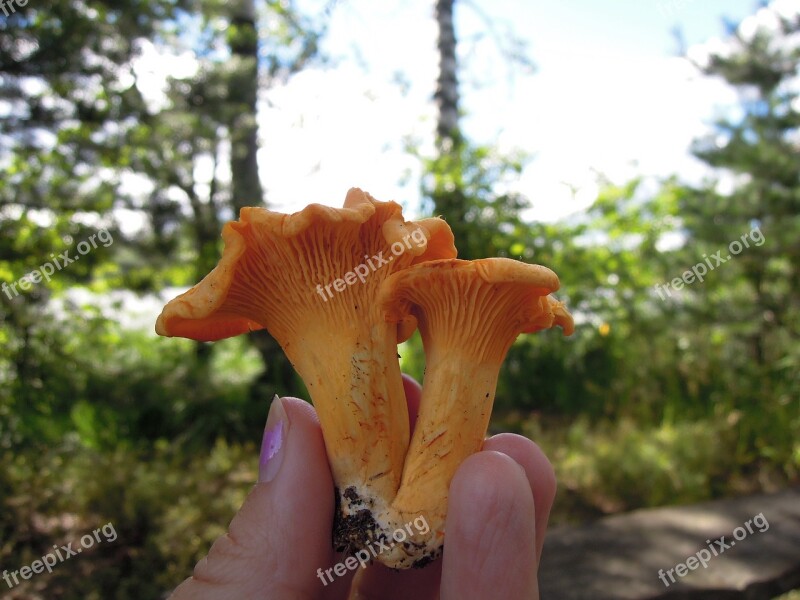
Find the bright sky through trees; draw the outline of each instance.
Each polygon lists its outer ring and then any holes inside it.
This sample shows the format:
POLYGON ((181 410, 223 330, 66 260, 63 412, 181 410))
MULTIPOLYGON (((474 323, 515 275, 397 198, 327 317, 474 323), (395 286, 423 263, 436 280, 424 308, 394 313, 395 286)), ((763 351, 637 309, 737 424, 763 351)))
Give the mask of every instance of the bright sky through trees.
MULTIPOLYGON (((675 172, 696 178, 702 169, 686 152, 691 139, 705 131, 704 122, 714 114, 714 106, 735 103, 733 92, 718 81, 702 80, 688 63, 674 57, 678 45, 670 30, 678 23, 691 46, 723 34, 722 15, 738 20, 754 11, 752 0, 703 1, 672 0, 539 3, 505 0, 482 7, 501 40, 510 28, 529 44, 529 54, 538 68, 533 75, 507 66, 482 16, 466 3, 457 7, 456 21, 464 67, 470 69, 462 85, 466 132, 480 140, 536 154, 517 185, 535 202, 530 218, 552 220, 585 207, 596 196, 595 168, 618 180, 640 172, 662 176, 675 172)), ((260 156, 269 203, 282 210, 296 210, 309 201, 339 205, 348 186, 359 185, 381 198, 394 198, 415 207, 418 201, 418 165, 402 150, 405 135, 430 145, 434 126, 435 30, 430 3, 393 1, 379 4, 344 0, 335 4, 326 48, 338 61, 332 70, 305 70, 286 87, 269 91, 262 121, 263 150, 260 156)))

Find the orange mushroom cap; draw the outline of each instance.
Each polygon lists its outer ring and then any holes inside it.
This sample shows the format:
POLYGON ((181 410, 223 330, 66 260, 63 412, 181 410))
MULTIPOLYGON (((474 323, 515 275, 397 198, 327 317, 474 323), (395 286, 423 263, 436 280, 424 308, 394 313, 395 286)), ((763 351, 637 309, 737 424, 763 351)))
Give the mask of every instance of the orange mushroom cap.
MULTIPOLYGON (((331 284, 356 268, 369 265, 370 289, 395 270, 425 261, 456 256, 452 232, 442 219, 425 219, 415 223, 403 221, 400 206, 393 202, 380 202, 360 189, 352 188, 348 193, 342 210, 313 203, 297 213, 288 215, 254 207, 242 208, 239 221, 228 222, 223 229, 224 253, 217 266, 199 283, 167 304, 156 321, 156 333, 170 337, 184 337, 200 341, 213 341, 268 327, 277 339, 288 325, 286 313, 318 315, 322 301, 317 287, 331 284), (382 259, 396 264, 376 269, 373 259, 381 250, 387 254, 382 259), (398 244, 404 248, 399 255, 386 249, 399 249, 398 244)), ((413 331, 407 320, 400 328, 400 334, 407 338, 413 331)), ((332 294, 331 300, 341 300, 341 294, 332 294)))

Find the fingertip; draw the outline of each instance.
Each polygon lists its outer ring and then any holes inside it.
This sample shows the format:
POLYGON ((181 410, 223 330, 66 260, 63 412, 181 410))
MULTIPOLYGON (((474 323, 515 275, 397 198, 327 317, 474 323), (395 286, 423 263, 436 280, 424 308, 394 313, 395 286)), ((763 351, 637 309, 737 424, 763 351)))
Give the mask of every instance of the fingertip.
POLYGON ((507 455, 494 451, 482 451, 467 458, 455 474, 450 486, 442 580, 442 599, 499 597, 530 598, 537 589, 535 569, 536 561, 535 510, 532 492, 523 468, 507 455))
POLYGON ((271 503, 277 513, 270 514, 269 521, 279 521, 286 525, 287 535, 295 537, 302 544, 308 539, 315 539, 326 536, 316 535, 315 530, 324 531, 329 538, 334 504, 333 481, 321 428, 316 412, 312 405, 298 398, 286 397, 281 400, 290 424, 286 440, 285 455, 280 471, 274 480, 268 484, 271 503))
POLYGON ((422 388, 421 386, 412 376, 402 372, 402 377, 404 386, 407 396, 411 393, 415 393, 415 394, 420 397, 422 388))
POLYGON ((525 437, 515 434, 503 433, 494 436, 484 442, 483 449, 500 452, 512 458, 524 471, 532 491, 536 513, 537 560, 540 559, 547 528, 547 524, 557 491, 557 480, 553 466, 543 451, 536 443, 525 437))
MULTIPOLYGON (((531 492, 523 469, 510 457, 500 452, 492 451, 482 451, 467 458, 458 469, 451 482, 449 494, 448 518, 453 511, 456 518, 461 518, 462 512, 473 516, 458 523, 459 535, 465 536, 471 542, 478 542, 479 537, 487 534, 487 523, 496 527, 505 526, 507 519, 512 519, 521 514, 521 509, 526 508, 531 492)), ((447 532, 448 542, 450 542, 450 530, 448 526, 447 532)))
POLYGON ((490 450, 500 452, 510 457, 524 469, 536 497, 537 490, 541 493, 541 501, 547 501, 546 506, 551 506, 557 490, 557 480, 554 467, 541 448, 533 441, 523 436, 510 433, 500 433, 486 440, 483 446, 483 450, 490 450))
POLYGON ((319 418, 313 405, 306 401, 296 397, 287 396, 282 398, 285 410, 290 414, 297 414, 301 418, 308 421, 310 424, 314 424, 319 427, 320 425, 319 418))

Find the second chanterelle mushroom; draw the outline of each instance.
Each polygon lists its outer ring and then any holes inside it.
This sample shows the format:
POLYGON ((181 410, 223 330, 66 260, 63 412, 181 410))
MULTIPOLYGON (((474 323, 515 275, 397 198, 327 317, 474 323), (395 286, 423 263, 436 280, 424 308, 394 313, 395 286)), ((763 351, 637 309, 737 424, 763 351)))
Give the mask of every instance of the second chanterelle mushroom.
POLYGON ((314 205, 289 216, 257 208, 243 208, 239 221, 227 223, 223 231, 225 250, 218 266, 198 284, 166 305, 156 324, 157 334, 211 341, 265 327, 279 343, 306 385, 320 419, 337 494, 333 545, 353 553, 375 542, 387 542, 375 559, 393 568, 421 566, 440 555, 443 546, 448 486, 462 459, 479 450, 489 421, 499 368, 516 335, 558 325, 569 335, 573 320, 561 304, 547 296, 558 288, 558 279, 550 269, 507 259, 457 260, 451 231, 441 218, 406 222, 397 203, 380 202, 355 187, 349 191, 342 210, 314 205), (396 349, 419 325, 427 362, 417 426, 411 437, 396 349), (408 537, 395 544, 391 534, 420 517, 429 525, 425 531, 407 528, 408 537))

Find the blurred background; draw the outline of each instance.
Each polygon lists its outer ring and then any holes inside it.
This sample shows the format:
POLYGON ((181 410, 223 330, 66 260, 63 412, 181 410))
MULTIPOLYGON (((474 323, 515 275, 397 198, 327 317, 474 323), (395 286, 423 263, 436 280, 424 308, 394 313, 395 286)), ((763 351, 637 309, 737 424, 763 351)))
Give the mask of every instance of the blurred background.
MULTIPOLYGON (((272 394, 308 396, 275 342, 262 332, 207 345, 157 337, 152 328, 163 303, 205 275, 220 257, 222 224, 250 204, 290 213, 313 201, 339 207, 351 185, 402 204, 407 219, 440 214, 451 224, 461 259, 503 255, 552 267, 562 280, 559 294, 576 316, 577 333, 566 339, 556 330, 518 339, 500 376, 492 431, 514 431, 538 441, 554 464, 561 486, 551 522, 574 525, 623 511, 779 490, 800 483, 800 14, 796 1, 643 0, 549 2, 450 0, 368 2, 364 0, 3 0, 0 10, 0 568, 14 570, 111 521, 119 537, 12 588, 0 582, 1 597, 160 599, 186 576, 227 524, 256 478, 258 445, 272 394)), ((400 347, 403 369, 421 380, 425 360, 417 336, 400 347)))

